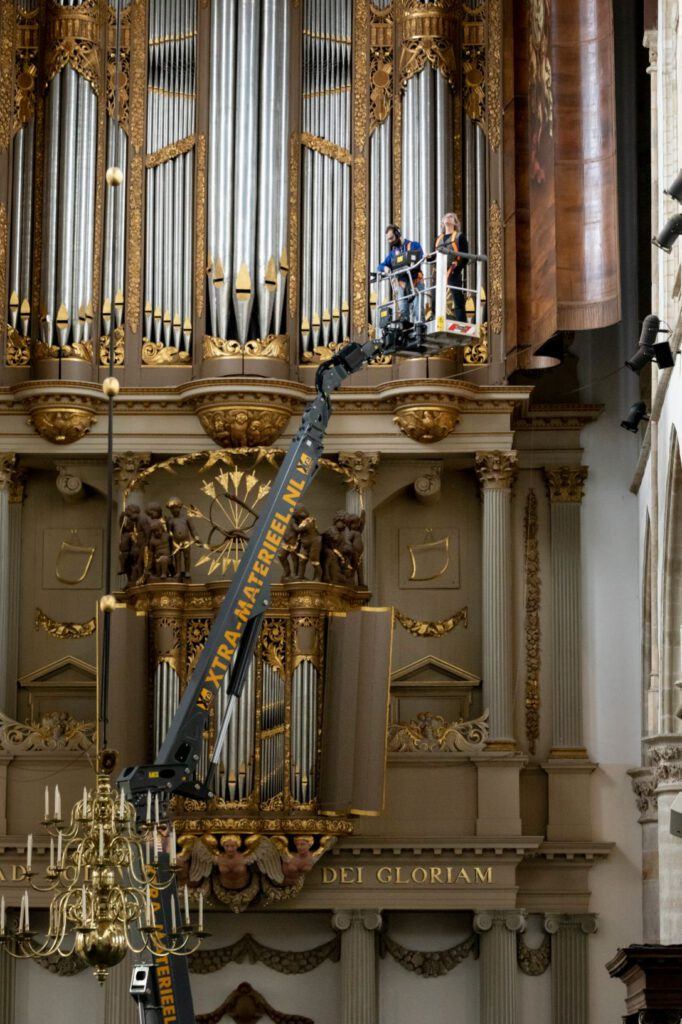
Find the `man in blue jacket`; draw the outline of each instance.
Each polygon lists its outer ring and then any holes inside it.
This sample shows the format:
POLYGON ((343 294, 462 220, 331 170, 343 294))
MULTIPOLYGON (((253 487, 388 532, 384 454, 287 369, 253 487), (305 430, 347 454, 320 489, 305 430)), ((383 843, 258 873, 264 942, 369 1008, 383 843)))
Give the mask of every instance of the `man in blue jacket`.
POLYGON ((392 223, 386 229, 385 236, 389 248, 387 254, 377 267, 377 273, 394 273, 404 267, 405 273, 398 273, 393 279, 398 299, 401 318, 409 321, 412 307, 417 296, 415 319, 419 320, 422 315, 421 302, 423 297, 418 294, 424 291, 424 283, 421 265, 414 266, 415 262, 421 261, 424 255, 423 248, 419 242, 403 239, 400 228, 392 223))

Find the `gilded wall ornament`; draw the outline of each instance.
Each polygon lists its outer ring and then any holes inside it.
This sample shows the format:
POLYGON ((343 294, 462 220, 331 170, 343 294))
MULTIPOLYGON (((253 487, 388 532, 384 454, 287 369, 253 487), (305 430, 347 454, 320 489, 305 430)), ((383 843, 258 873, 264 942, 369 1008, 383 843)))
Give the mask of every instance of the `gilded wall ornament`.
POLYGON ((198 135, 196 147, 196 199, 194 255, 195 261, 195 303, 196 315, 202 317, 204 308, 204 267, 206 244, 206 136, 202 133, 198 135))
POLYGON ((292 132, 289 141, 289 218, 288 239, 289 261, 289 285, 288 296, 289 314, 292 320, 296 318, 298 303, 298 283, 299 199, 300 163, 300 140, 297 132, 292 132))
POLYGON ((488 238, 489 252, 489 292, 488 296, 489 308, 489 322, 491 331, 497 334, 501 333, 503 326, 504 296, 504 228, 501 208, 496 199, 490 205, 488 238))
POLYGON ((114 8, 107 6, 108 32, 106 75, 106 105, 108 117, 117 122, 125 133, 129 135, 130 27, 133 5, 130 4, 122 9, 120 16, 120 28, 118 68, 116 58, 116 13, 114 8))
POLYGON ((475 469, 482 488, 507 490, 512 487, 517 471, 518 453, 509 451, 496 451, 492 452, 477 453, 475 457, 475 469))
POLYGON ((134 333, 138 330, 141 289, 142 222, 142 208, 144 181, 144 166, 142 154, 133 152, 129 164, 128 205, 128 230, 129 234, 127 280, 127 303, 126 316, 130 330, 134 333))
POLYGON ((0 4, 0 150, 4 151, 9 145, 12 135, 12 104, 14 61, 14 42, 16 11, 16 7, 12 0, 3 0, 0 4))
POLYGON ((470 753, 482 751, 486 746, 489 736, 489 713, 487 709, 479 718, 466 722, 460 719, 456 722, 449 722, 441 716, 428 712, 420 712, 410 723, 394 723, 388 726, 388 750, 395 753, 412 752, 433 752, 446 753, 461 752, 470 753))
POLYGON ((25 724, 17 722, 0 712, 0 751, 10 754, 64 750, 79 752, 89 751, 93 747, 95 727, 94 723, 78 722, 66 712, 49 712, 43 715, 39 723, 25 724))
POLYGON ((467 365, 482 365, 487 364, 489 358, 488 335, 488 325, 485 323, 480 325, 480 336, 469 345, 465 346, 463 350, 464 363, 467 365))
POLYGON ((82 406, 72 406, 48 403, 37 405, 29 411, 29 419, 33 427, 42 438, 54 444, 65 445, 74 443, 84 437, 89 431, 96 421, 96 414, 89 408, 82 406))
MULTIPOLYGON (((7 328, 5 356, 5 361, 7 366, 18 367, 29 365, 31 356, 30 345, 30 339, 24 337, 13 327, 7 323, 7 328)), ((3 227, 0 223, 0 233, 3 227)))
POLYGON ((217 337, 206 335, 203 340, 202 351, 202 358, 205 360, 214 358, 229 357, 241 357, 243 354, 243 349, 241 343, 236 339, 224 339, 217 337))
POLYGON ((276 335, 269 334, 264 338, 247 340, 244 345, 243 351, 245 356, 252 358, 256 357, 259 358, 278 359, 287 362, 289 358, 289 338, 288 334, 276 335))
POLYGON ((33 342, 33 360, 42 360, 46 359, 55 360, 75 360, 89 363, 93 363, 93 347, 91 341, 81 341, 60 346, 48 344, 40 339, 33 342))
POLYGON ((455 406, 415 406, 402 407, 396 411, 393 420, 403 434, 415 441, 424 444, 431 444, 442 440, 454 432, 459 421, 459 413, 455 406))
POLYGON ((412 634, 424 638, 430 638, 441 637, 448 634, 462 621, 464 628, 468 628, 468 607, 465 606, 450 617, 439 621, 425 621, 417 620, 408 616, 396 609, 394 611, 396 621, 406 630, 412 634))
POLYGON ((380 957, 389 956, 404 969, 427 978, 442 977, 450 972, 471 955, 477 956, 478 944, 478 937, 474 934, 460 943, 447 949, 436 951, 424 951, 412 950, 395 941, 385 934, 380 934, 380 957))
POLYGON ((290 410, 269 405, 217 404, 198 408, 197 414, 203 428, 210 438, 222 447, 227 448, 257 447, 271 445, 283 432, 290 417, 290 410))
POLYGON ((156 342, 144 338, 141 350, 142 364, 150 366, 187 366, 191 364, 191 356, 188 351, 180 350, 172 346, 166 346, 162 341, 156 342))
POLYGON ((548 495, 551 503, 581 503, 584 496, 585 482, 588 475, 588 466, 546 466, 544 471, 547 484, 548 495))
POLYGON ((61 622, 48 616, 37 607, 35 613, 34 624, 36 629, 42 629, 54 638, 62 640, 70 640, 84 638, 94 635, 95 631, 95 617, 81 623, 61 622))
POLYGON ((349 165, 353 162, 350 152, 342 147, 335 144, 326 139, 304 132, 299 135, 301 144, 305 147, 337 161, 349 165))
POLYGON ((539 736, 540 680, 540 575, 538 541, 537 499, 533 489, 528 492, 524 517, 525 609, 525 646, 526 666, 525 689, 525 722, 526 736, 531 754, 535 754, 537 740, 539 736))
POLYGON ((145 160, 145 168, 151 168, 156 167, 177 157, 185 154, 195 148, 196 140, 195 135, 191 134, 177 141, 171 143, 148 155, 145 160))

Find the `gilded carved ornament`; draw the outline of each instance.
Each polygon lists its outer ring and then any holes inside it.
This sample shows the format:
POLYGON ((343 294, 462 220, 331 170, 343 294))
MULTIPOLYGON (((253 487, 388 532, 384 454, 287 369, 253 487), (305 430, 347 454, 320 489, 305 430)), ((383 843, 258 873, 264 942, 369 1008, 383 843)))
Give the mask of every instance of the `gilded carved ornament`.
POLYGON ((503 28, 502 0, 488 0, 487 11, 486 89, 487 105, 487 120, 488 138, 491 149, 495 152, 500 148, 502 137, 502 83, 503 55, 502 50, 503 28))
MULTIPOLYGON (((114 366, 123 366, 125 354, 125 327, 122 323, 113 331, 114 345, 114 366)), ((109 334, 100 336, 99 351, 99 359, 100 365, 106 366, 110 366, 110 338, 109 334)))
POLYGON ((236 339, 226 339, 210 336, 204 336, 202 354, 203 359, 241 356, 277 359, 287 362, 289 357, 289 335, 284 334, 280 335, 268 335, 262 339, 250 339, 243 345, 236 339))
POLYGON ((70 640, 84 638, 94 635, 96 626, 94 617, 81 623, 58 621, 45 614, 40 608, 35 608, 34 625, 37 630, 42 629, 54 638, 62 640, 70 640))
MULTIPOLYGON (((75 360, 89 363, 93 362, 93 347, 91 341, 82 341, 60 346, 48 344, 40 339, 33 342, 33 356, 35 360, 75 360)), ((68 312, 64 309, 63 313, 64 317, 68 317, 68 312)), ((61 309, 58 313, 58 322, 61 311, 61 309)))
POLYGON ((475 457, 475 469, 482 489, 498 489, 507 490, 511 489, 517 472, 518 456, 516 452, 492 451, 494 452, 477 453, 475 457))
POLYGON ((415 752, 462 753, 476 753, 484 750, 489 738, 488 710, 476 719, 469 721, 448 722, 442 716, 427 712, 420 712, 410 723, 396 723, 389 725, 388 736, 388 751, 394 753, 415 752))
MULTIPOLYGON (((11 324, 7 324, 6 332, 5 362, 7 366, 14 367, 28 366, 31 358, 30 339, 21 335, 11 324)), ((0 209, 0 235, 2 232, 2 213, 0 209)))
POLYGON ((395 619, 403 628, 414 635, 424 638, 442 637, 452 631, 460 622, 464 623, 464 628, 468 628, 468 607, 464 607, 448 618, 438 621, 422 621, 414 619, 395 609, 395 619))
POLYGON ((338 459, 338 464, 343 470, 348 484, 357 492, 362 492, 370 489, 374 486, 379 459, 379 453, 347 452, 339 452, 338 459))
POLYGON ((381 10, 372 4, 370 8, 370 50, 369 93, 369 130, 370 134, 385 121, 391 111, 393 86, 393 7, 391 3, 381 10))
POLYGON ((299 210, 300 166, 300 139, 298 133, 292 131, 289 142, 289 220, 288 239, 289 261, 289 279, 288 298, 289 314, 292 319, 296 319, 298 296, 298 268, 299 210))
POLYGON ((53 0, 47 0, 45 59, 45 78, 48 83, 67 65, 88 81, 97 95, 101 94, 100 53, 100 15, 101 9, 99 0, 84 0, 76 7, 60 5, 53 0))
POLYGON ((419 443, 428 444, 434 443, 442 440, 454 432, 459 421, 459 415, 457 407, 452 404, 448 406, 424 405, 405 406, 397 410, 393 418, 394 422, 404 435, 419 443))
POLYGON ((97 417, 94 411, 86 405, 72 406, 46 402, 33 405, 29 412, 29 419, 33 427, 42 438, 54 444, 64 445, 73 443, 83 438, 95 423, 97 417))
POLYGON ((585 481, 588 475, 588 466, 547 466, 544 471, 546 479, 548 493, 551 503, 581 503, 584 496, 585 481))
POLYGON ((496 199, 492 201, 489 212, 488 245, 489 292, 488 297, 490 330, 497 334, 501 333, 503 327, 504 309, 504 226, 501 208, 496 199))
POLYGON ((195 299, 195 310, 198 317, 203 316, 205 291, 204 286, 204 257, 206 246, 206 137, 204 133, 200 133, 197 138, 196 149, 196 167, 195 226, 194 277, 195 299))
POLYGON ((161 341, 156 342, 148 339, 143 339, 141 351, 142 364, 149 366, 191 366, 191 356, 189 351, 181 350, 173 346, 167 346, 161 341))
POLYGON ((197 408, 197 414, 203 428, 210 438, 224 448, 239 448, 269 446, 282 434, 290 418, 290 409, 275 404, 261 405, 254 404, 250 405, 216 403, 197 408))
POLYGON ((402 11, 402 35, 403 41, 399 64, 399 76, 400 86, 403 90, 408 80, 420 72, 427 63, 443 75, 453 90, 457 90, 457 65, 452 41, 454 34, 456 13, 450 0, 435 0, 429 3, 423 3, 419 0, 405 0, 402 11))
POLYGON ((39 723, 25 724, 17 722, 0 712, 0 752, 14 754, 29 752, 40 752, 60 750, 79 752, 89 751, 94 743, 95 724, 77 721, 65 712, 49 712, 44 714, 39 723))
POLYGON ((531 174, 536 182, 541 183, 545 181, 545 172, 543 156, 544 141, 553 136, 554 107, 553 94, 553 80, 550 56, 550 0, 530 0, 528 7, 529 47, 528 63, 531 164, 531 174))
POLYGON ((462 10, 462 62, 463 106, 466 114, 473 123, 484 123, 486 98, 485 93, 486 66, 485 61, 485 28, 486 6, 485 0, 464 0, 462 10))

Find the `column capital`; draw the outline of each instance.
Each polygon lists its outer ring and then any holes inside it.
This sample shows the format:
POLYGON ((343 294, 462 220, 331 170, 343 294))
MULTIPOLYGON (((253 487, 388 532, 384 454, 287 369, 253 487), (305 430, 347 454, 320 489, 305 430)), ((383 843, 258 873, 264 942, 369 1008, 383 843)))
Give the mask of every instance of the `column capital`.
POLYGON ((0 491, 6 490, 8 494, 10 503, 22 503, 24 495, 24 487, 27 475, 25 470, 17 465, 17 454, 9 452, 7 453, 0 453, 0 491))
POLYGON ((113 455, 114 471, 114 477, 118 486, 125 492, 130 489, 130 485, 143 470, 148 467, 151 461, 151 453, 124 452, 113 455))
POLYGON ((382 927, 382 918, 379 910, 365 910, 349 909, 347 910, 335 910, 332 915, 332 925, 335 930, 342 932, 349 930, 352 926, 361 927, 368 932, 377 931, 382 927))
POLYGON ((559 931, 568 929, 577 930, 586 935, 595 934, 598 928, 598 919, 596 914, 572 914, 546 913, 544 919, 544 925, 545 931, 552 935, 556 935, 559 931))
POLYGON ((339 465, 345 469, 346 482, 355 490, 361 492, 371 489, 374 485, 379 458, 379 453, 351 452, 339 452, 338 457, 339 465))
POLYGON ((547 486, 547 491, 551 503, 573 503, 580 504, 584 496, 585 481, 588 475, 588 466, 546 466, 544 470, 547 486))
POLYGON ((475 468, 481 488, 485 490, 511 490, 518 468, 518 453, 511 451, 493 451, 489 452, 480 452, 475 454, 475 468))
POLYGON ((513 933, 522 933, 526 927, 526 911, 521 909, 509 909, 507 910, 486 910, 475 913, 473 921, 474 930, 479 934, 489 932, 495 927, 503 927, 513 933))

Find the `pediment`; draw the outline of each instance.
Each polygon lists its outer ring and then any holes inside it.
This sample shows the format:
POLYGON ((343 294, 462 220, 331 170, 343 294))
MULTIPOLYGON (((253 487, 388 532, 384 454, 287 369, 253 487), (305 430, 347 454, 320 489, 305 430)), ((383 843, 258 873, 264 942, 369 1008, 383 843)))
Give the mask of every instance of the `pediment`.
POLYGON ((96 671, 95 667, 77 658, 70 656, 66 656, 58 660, 50 663, 20 677, 19 682, 20 687, 29 688, 45 685, 56 686, 73 686, 86 685, 93 686, 96 682, 96 671))
POLYGON ((429 655, 397 670, 391 675, 391 684, 400 687, 415 685, 435 686, 449 686, 473 688, 479 686, 481 681, 479 677, 463 668, 433 656, 429 655))

